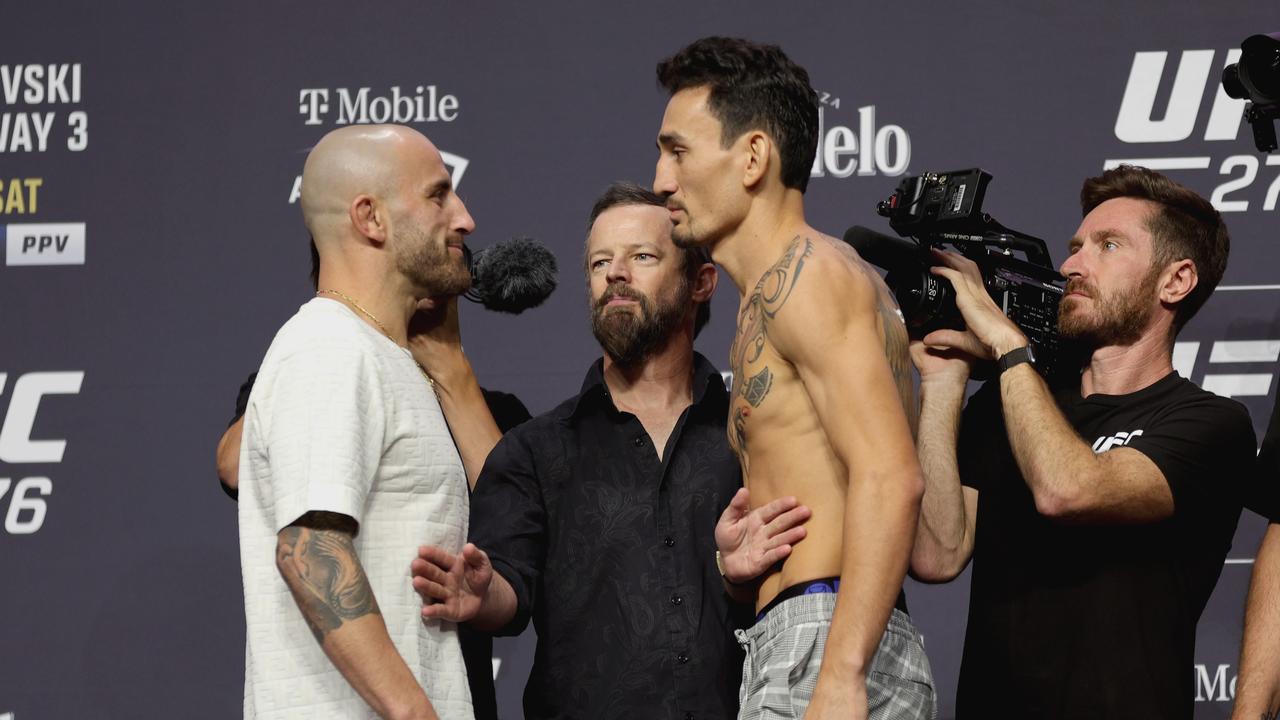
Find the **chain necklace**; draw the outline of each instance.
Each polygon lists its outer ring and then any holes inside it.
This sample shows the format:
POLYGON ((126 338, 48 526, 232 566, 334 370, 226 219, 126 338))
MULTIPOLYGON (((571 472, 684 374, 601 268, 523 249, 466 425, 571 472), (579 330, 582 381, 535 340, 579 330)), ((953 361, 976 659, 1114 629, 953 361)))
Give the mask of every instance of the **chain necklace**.
MULTIPOLYGON (((399 346, 386 327, 377 317, 363 307, 351 297, 337 290, 318 290, 315 296, 330 295, 337 296, 345 301, 356 310, 370 319, 383 333, 388 339, 399 346)), ((415 364, 439 399, 439 392, 433 379, 422 364, 413 358, 415 364)))

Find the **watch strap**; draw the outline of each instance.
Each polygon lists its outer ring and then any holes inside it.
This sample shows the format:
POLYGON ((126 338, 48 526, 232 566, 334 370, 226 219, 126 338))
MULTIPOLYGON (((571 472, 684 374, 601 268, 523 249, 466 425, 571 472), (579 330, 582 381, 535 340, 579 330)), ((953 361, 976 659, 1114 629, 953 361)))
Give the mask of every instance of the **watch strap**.
POLYGON ((1029 344, 1010 351, 1006 353, 998 359, 997 363, 1001 374, 1013 367, 1023 363, 1036 364, 1036 359, 1032 346, 1029 344))

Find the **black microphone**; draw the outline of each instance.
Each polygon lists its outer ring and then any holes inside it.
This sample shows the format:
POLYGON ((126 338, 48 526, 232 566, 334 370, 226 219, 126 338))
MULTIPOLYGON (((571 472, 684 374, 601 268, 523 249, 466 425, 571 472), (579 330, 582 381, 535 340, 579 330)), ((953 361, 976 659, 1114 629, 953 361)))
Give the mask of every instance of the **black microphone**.
POLYGON ((879 233, 861 226, 849 227, 842 239, 854 248, 862 258, 881 268, 891 271, 898 269, 918 269, 920 265, 920 246, 908 240, 879 233))
POLYGON ((510 240, 499 242, 475 253, 469 260, 472 276, 472 288, 463 296, 490 310, 513 314, 538 306, 548 298, 556 287, 557 264, 554 254, 547 248, 533 239, 517 237, 510 240))

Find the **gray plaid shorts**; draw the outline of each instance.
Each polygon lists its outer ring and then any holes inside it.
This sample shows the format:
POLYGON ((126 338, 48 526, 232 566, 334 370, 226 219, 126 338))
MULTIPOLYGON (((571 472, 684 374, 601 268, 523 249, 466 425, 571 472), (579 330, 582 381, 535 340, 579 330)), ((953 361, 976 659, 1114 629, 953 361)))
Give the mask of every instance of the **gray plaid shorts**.
MULTIPOLYGON (((830 592, 796 596, 777 605, 752 627, 735 633, 746 654, 740 691, 740 720, 802 718, 814 691, 822 661, 836 596, 830 592)), ((867 675, 867 689, 870 720, 933 720, 936 716, 936 698, 930 666, 919 635, 906 614, 894 608, 867 675)))

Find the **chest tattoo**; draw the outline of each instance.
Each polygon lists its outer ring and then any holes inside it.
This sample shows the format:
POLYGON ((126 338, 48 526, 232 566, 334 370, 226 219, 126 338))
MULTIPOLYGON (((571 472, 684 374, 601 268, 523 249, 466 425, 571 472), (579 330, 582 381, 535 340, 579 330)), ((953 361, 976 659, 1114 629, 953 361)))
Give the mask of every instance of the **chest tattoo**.
POLYGON ((769 323, 787 302, 797 284, 806 261, 813 251, 813 242, 808 238, 796 237, 784 254, 760 279, 740 312, 737 330, 730 354, 730 364, 733 375, 732 395, 734 400, 730 421, 730 442, 741 458, 745 467, 745 425, 752 408, 760 407, 773 386, 773 373, 767 364, 757 367, 767 341, 769 323))

